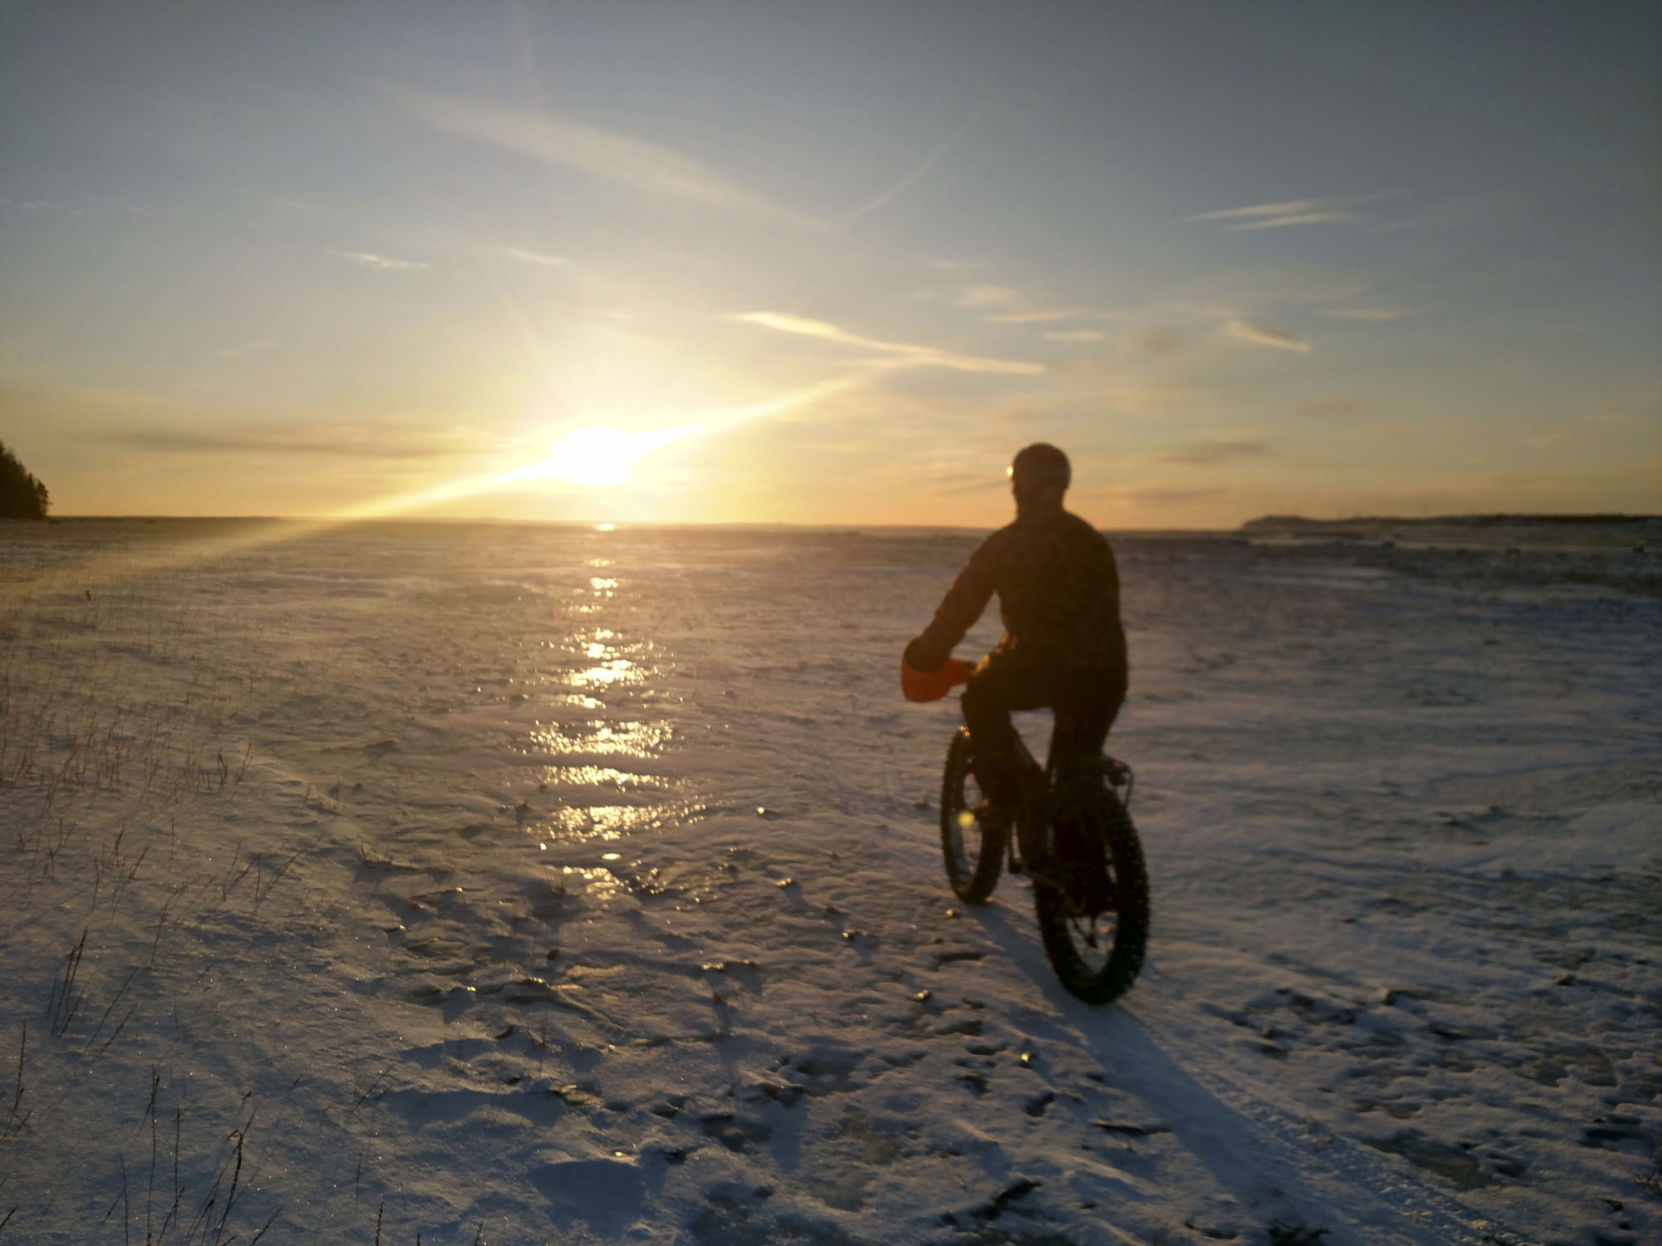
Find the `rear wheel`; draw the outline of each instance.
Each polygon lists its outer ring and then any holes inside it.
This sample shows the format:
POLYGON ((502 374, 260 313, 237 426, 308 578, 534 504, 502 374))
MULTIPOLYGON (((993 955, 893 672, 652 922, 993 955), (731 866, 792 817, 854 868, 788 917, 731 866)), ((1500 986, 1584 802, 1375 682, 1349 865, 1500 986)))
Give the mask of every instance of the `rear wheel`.
POLYGON ((1036 914, 1046 952, 1060 980, 1071 993, 1092 1004, 1104 1004, 1123 994, 1135 980, 1144 958, 1150 919, 1147 871, 1136 829, 1119 797, 1094 775, 1081 777, 1058 793, 1050 826, 1046 832, 1048 865, 1033 879, 1036 914))
POLYGON ((948 880, 954 893, 967 903, 983 904, 996 888, 1006 849, 1008 828, 997 825, 985 825, 977 815, 977 806, 984 806, 984 797, 971 769, 972 741, 966 728, 959 727, 949 747, 943 778, 940 814, 942 848, 948 880))

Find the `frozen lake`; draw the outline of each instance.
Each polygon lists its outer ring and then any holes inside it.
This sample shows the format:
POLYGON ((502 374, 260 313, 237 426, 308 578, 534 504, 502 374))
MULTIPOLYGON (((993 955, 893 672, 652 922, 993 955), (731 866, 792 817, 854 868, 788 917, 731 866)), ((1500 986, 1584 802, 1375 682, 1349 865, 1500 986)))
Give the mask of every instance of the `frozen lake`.
MULTIPOLYGON (((0 530, 0 1243, 203 1242, 327 1242, 1060 1243, 1652 1243, 1662 1239, 1662 615, 1656 550, 1532 548, 1526 539, 1475 550, 1167 535, 1118 537, 1133 690, 1108 746, 1137 769, 1135 815, 1150 863, 1155 921, 1143 977, 1121 1004, 1094 1011, 1061 991, 1042 956, 1024 881, 1007 878, 986 909, 966 910, 945 887, 934 823, 940 765, 957 707, 902 702, 897 661, 975 542, 970 535, 392 524, 314 530, 249 521, 71 521, 0 530)), ((990 614, 960 654, 997 639, 990 614)))

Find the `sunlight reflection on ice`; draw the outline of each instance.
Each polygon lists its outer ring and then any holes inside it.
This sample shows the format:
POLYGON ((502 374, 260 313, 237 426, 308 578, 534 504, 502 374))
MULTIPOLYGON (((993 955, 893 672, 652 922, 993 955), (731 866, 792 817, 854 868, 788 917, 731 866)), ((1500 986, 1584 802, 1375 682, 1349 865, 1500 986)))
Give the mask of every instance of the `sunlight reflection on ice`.
POLYGON ((551 785, 574 785, 586 787, 636 788, 647 787, 662 789, 668 785, 660 776, 641 774, 593 764, 568 766, 552 766, 544 768, 542 782, 551 785))
POLYGON ((620 755, 648 759, 660 754, 671 738, 672 732, 669 724, 626 721, 589 720, 580 723, 554 724, 533 731, 530 736, 531 751, 542 751, 557 755, 590 754, 604 756, 620 755))
MULTIPOLYGON (((672 739, 671 723, 626 717, 636 702, 661 696, 673 667, 659 644, 627 625, 637 617, 630 595, 622 594, 612 558, 592 557, 584 560, 567 615, 592 616, 576 627, 551 634, 535 645, 547 655, 536 677, 547 707, 575 706, 588 713, 573 719, 534 722, 520 749, 554 808, 541 801, 533 823, 525 827, 530 841, 540 845, 619 844, 631 836, 703 807, 667 799, 680 784, 659 774, 641 773, 641 763, 659 759, 672 739)), ((617 893, 620 884, 608 873, 576 864, 562 868, 598 899, 617 893)), ((608 852, 601 860, 621 860, 621 852, 608 852)))
POLYGON ((625 892, 625 884, 610 869, 599 867, 566 866, 561 868, 561 873, 567 881, 568 888, 574 882, 578 885, 571 889, 582 891, 599 899, 609 899, 622 896, 625 892))

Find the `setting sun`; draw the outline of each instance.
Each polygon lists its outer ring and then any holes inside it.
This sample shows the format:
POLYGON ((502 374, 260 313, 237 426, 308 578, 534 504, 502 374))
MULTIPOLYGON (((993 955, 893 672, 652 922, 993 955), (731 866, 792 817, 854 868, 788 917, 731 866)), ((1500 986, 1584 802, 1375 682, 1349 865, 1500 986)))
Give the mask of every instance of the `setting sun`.
POLYGON ((607 426, 590 426, 571 431, 559 441, 546 465, 546 474, 553 478, 580 485, 597 488, 615 487, 630 481, 635 464, 646 455, 662 446, 690 435, 697 428, 691 427, 648 433, 628 432, 607 426))

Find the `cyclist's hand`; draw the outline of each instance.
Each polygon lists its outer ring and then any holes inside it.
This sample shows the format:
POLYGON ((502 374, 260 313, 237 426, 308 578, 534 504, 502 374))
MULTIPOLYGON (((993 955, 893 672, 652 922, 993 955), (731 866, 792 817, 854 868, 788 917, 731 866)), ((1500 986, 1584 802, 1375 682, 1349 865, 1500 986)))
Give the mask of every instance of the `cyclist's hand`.
POLYGON ((925 636, 920 635, 907 644, 903 657, 905 664, 922 673, 932 673, 941 669, 950 657, 950 653, 940 653, 938 648, 929 644, 925 636))

